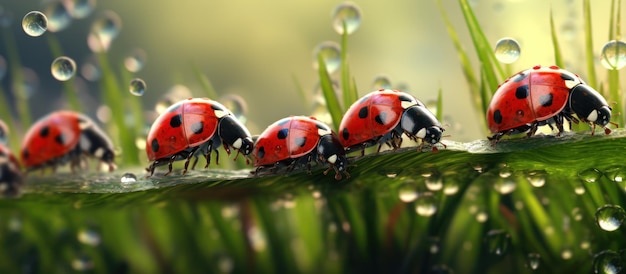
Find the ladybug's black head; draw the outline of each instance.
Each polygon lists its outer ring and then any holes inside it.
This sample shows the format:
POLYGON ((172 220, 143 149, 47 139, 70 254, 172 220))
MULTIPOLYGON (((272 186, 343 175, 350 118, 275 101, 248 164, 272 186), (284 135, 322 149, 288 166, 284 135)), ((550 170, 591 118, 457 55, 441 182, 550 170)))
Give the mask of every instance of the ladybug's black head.
POLYGON ((112 143, 106 134, 92 122, 90 122, 81 124, 82 129, 80 139, 80 150, 87 155, 92 156, 98 159, 103 163, 109 166, 109 171, 113 171, 115 167, 114 161, 115 155, 114 149, 112 143))
POLYGON ((439 143, 442 136, 443 129, 440 123, 432 113, 425 107, 416 105, 408 108, 406 108, 402 116, 400 125, 402 129, 407 135, 413 139, 421 139, 425 142, 431 144, 439 143))
POLYGON ((438 126, 433 126, 423 129, 425 133, 424 132, 424 137, 422 137, 423 141, 430 144, 435 144, 439 143, 442 136, 442 133, 444 129, 438 126))
MULTIPOLYGON (((329 170, 334 169, 336 173, 335 178, 338 180, 342 178, 341 172, 342 173, 349 177, 349 173, 347 171, 348 162, 345 151, 343 147, 339 141, 337 136, 333 133, 334 134, 328 134, 320 137, 317 148, 318 157, 324 162, 328 162, 330 166, 329 170)), ((328 170, 324 173, 328 172, 328 170)))
POLYGON ((571 112, 574 112, 582 121, 598 125, 603 127, 610 123, 611 113, 611 109, 605 99, 599 93, 589 86, 584 84, 580 84, 573 88, 570 92, 569 102, 568 106, 571 112))
POLYGON ((252 152, 254 144, 250 133, 234 116, 230 115, 226 115, 220 119, 218 127, 218 133, 223 143, 224 143, 238 150, 242 154, 247 156, 252 152))

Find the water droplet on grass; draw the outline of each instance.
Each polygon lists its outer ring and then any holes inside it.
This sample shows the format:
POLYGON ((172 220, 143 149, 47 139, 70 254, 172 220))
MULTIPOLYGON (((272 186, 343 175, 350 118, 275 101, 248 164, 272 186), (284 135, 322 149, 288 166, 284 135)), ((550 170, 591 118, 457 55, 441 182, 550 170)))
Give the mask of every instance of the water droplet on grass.
POLYGON ((71 264, 72 268, 76 271, 84 272, 90 270, 94 269, 94 264, 92 260, 88 256, 84 255, 81 255, 76 258, 72 260, 71 264))
POLYGON ((580 172, 579 173, 578 175, 581 180, 588 183, 593 183, 598 181, 602 175, 602 172, 597 169, 593 168, 589 168, 580 172))
POLYGON ((51 72, 54 78, 60 81, 66 81, 70 79, 75 75, 76 69, 76 65, 73 59, 66 56, 62 56, 55 59, 52 63, 51 68, 51 72))
POLYGON ((531 185, 535 187, 541 187, 545 185, 546 179, 547 174, 545 170, 535 170, 533 171, 528 171, 526 174, 526 178, 531 185))
POLYGON ((593 269, 594 273, 610 274, 614 274, 621 273, 623 268, 623 261, 619 253, 611 250, 605 250, 600 252, 594 256, 593 265, 593 269))
POLYGON ((418 197, 417 186, 414 181, 410 180, 405 182, 400 185, 398 189, 399 197, 400 200, 407 203, 415 201, 418 197))
POLYGON ((427 193, 421 193, 417 198, 415 201, 415 209, 418 215, 422 216, 427 217, 434 215, 437 211, 437 205, 436 203, 437 201, 433 194, 429 192, 425 192, 427 193))
POLYGON ((87 38, 88 45, 92 52, 104 52, 108 51, 113 40, 119 35, 121 28, 121 20, 119 16, 115 13, 111 11, 107 11, 92 24, 90 32, 87 38))
POLYGON ((90 228, 86 228, 80 230, 77 237, 78 241, 84 244, 92 246, 97 246, 101 243, 101 239, 100 234, 95 230, 90 228))
POLYGON ((48 24, 47 29, 53 32, 58 32, 63 30, 69 26, 72 20, 72 19, 68 11, 61 1, 53 1, 44 9, 44 13, 48 20, 48 24))
POLYGON ((515 39, 506 37, 501 39, 497 41, 495 48, 495 55, 498 60, 499 61, 506 64, 509 64, 517 61, 520 56, 521 49, 519 43, 515 39))
POLYGON ((145 52, 141 49, 134 49, 124 60, 124 65, 127 70, 134 73, 139 72, 144 66, 146 62, 147 56, 145 52))
POLYGON ((361 12, 359 8, 356 4, 349 2, 344 2, 335 7, 333 14, 333 27, 336 32, 340 35, 344 33, 343 23, 345 22, 347 34, 350 35, 359 28, 361 21, 361 12))
POLYGON ((137 177, 135 174, 131 173, 125 173, 121 178, 121 180, 120 180, 122 184, 134 183, 137 181, 137 177))
POLYGON ((220 102, 231 111, 236 118, 242 123, 246 123, 247 119, 245 115, 247 114, 248 110, 247 104, 244 98, 239 95, 235 94, 228 94, 220 97, 220 102))
POLYGON ((372 87, 373 90, 384 89, 391 89, 392 87, 390 79, 388 77, 384 76, 381 75, 376 77, 373 82, 372 87))
POLYGON ((619 40, 613 40, 608 42, 602 47, 600 60, 602 65, 606 68, 612 70, 618 70, 626 66, 626 42, 619 40))
POLYGON ((625 218, 626 214, 624 210, 620 206, 608 204, 603 206, 597 210, 595 215, 597 223, 603 230, 608 231, 614 231, 619 229, 625 218))
POLYGON ((326 41, 318 45, 314 51, 313 59, 314 61, 313 65, 314 69, 319 70, 318 57, 321 55, 326 65, 326 68, 329 74, 331 74, 338 70, 340 66, 341 50, 339 45, 335 42, 330 41, 326 41))
POLYGON ((46 17, 42 12, 36 11, 31 11, 26 14, 23 18, 22 22, 22 26, 25 33, 33 37, 40 36, 46 32, 48 24, 48 21, 46 17))
POLYGON ((95 8, 96 4, 96 0, 66 0, 64 2, 69 13, 73 18, 80 19, 85 18, 91 14, 95 8))
POLYGON ((527 256, 527 267, 531 269, 532 270, 537 270, 540 264, 541 258, 540 254, 536 253, 529 253, 527 256))
POLYGON ((511 243, 511 237, 508 232, 501 230, 490 230, 485 237, 484 242, 486 246, 488 252, 493 255, 499 256, 503 256, 507 252, 509 247, 511 243))
POLYGON ((134 78, 136 79, 131 80, 129 86, 129 90, 132 95, 137 96, 143 96, 147 88, 145 81, 139 78, 134 78))

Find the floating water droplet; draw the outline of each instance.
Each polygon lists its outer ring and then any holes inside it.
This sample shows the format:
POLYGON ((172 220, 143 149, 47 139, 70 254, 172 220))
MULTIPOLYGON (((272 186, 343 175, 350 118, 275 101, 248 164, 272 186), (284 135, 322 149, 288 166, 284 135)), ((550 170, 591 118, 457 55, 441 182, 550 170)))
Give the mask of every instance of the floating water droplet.
POLYGON ((129 90, 132 95, 137 96, 143 96, 147 88, 145 81, 140 78, 136 78, 132 80, 131 80, 129 84, 129 90))
POLYGON ((335 7, 333 14, 333 28, 338 34, 342 35, 344 32, 343 24, 345 22, 347 34, 350 35, 359 28, 361 21, 361 12, 359 8, 356 4, 349 2, 344 2, 335 7))
POLYGON ((108 51, 113 40, 118 36, 121 29, 121 20, 119 16, 115 13, 111 11, 106 11, 102 16, 93 23, 91 27, 90 32, 87 38, 88 45, 92 52, 104 52, 108 51))
POLYGON ((231 257, 224 255, 221 256, 220 255, 217 261, 217 266, 221 273, 232 273, 233 271, 235 262, 234 261, 231 257))
POLYGON ((372 84, 372 88, 373 90, 384 89, 392 89, 391 81, 390 81, 388 77, 380 75, 375 78, 372 84))
POLYGON ((581 180, 588 183, 592 183, 596 182, 601 178, 602 174, 602 172, 597 169, 593 168, 589 168, 580 172, 579 173, 578 175, 581 180))
POLYGON ((105 105, 100 105, 96 110, 96 116, 100 122, 101 121, 102 123, 106 123, 110 121, 112 115, 110 107, 109 107, 105 105))
POLYGON ((318 58, 321 54, 323 60, 326 65, 326 69, 330 75, 339 69, 341 61, 341 50, 339 45, 335 42, 330 41, 326 41, 318 45, 314 51, 313 59, 314 59, 313 67, 317 70, 319 69, 318 58))
POLYGON ((429 191, 438 191, 442 189, 443 187, 443 182, 441 173, 437 171, 434 171, 427 176, 426 177, 424 182, 429 191))
POLYGON ((247 120, 246 115, 248 111, 248 107, 246 102, 244 98, 239 95, 235 94, 226 94, 220 98, 220 102, 232 112, 233 114, 240 122, 245 124, 247 120))
POLYGON ((614 231, 618 229, 621 225, 626 217, 626 212, 618 205, 614 205, 608 204, 601 207, 597 210, 595 215, 597 223, 603 230, 608 231, 614 231))
POLYGON ((602 47, 600 60, 602 65, 606 68, 612 70, 618 70, 626 66, 626 42, 619 40, 613 40, 608 42, 602 47))
POLYGON ((134 183, 137 181, 137 177, 135 174, 131 173, 124 173, 120 180, 122 184, 134 183))
POLYGON ((427 193, 421 193, 417 198, 415 201, 415 209, 418 215, 427 217, 430 216, 434 215, 437 211, 437 201, 433 194, 429 192, 425 192, 427 193))
POLYGON ((619 253, 611 250, 605 250, 600 252, 594 256, 593 265, 593 269, 594 273, 609 274, 614 274, 621 273, 623 268, 624 263, 619 253))
POLYGON ((66 81, 70 79, 75 75, 76 69, 76 65, 73 59, 66 56, 62 56, 55 59, 52 63, 51 68, 51 72, 54 78, 60 81, 66 81))
POLYGON ((40 36, 46 32, 48 24, 48 21, 46 17, 42 12, 36 11, 31 11, 26 14, 23 18, 22 22, 22 26, 25 33, 31 36, 35 37, 40 36))
POLYGON ((499 61, 506 64, 509 64, 517 61, 520 56, 521 49, 519 43, 515 39, 506 37, 501 39, 497 41, 495 48, 495 55, 498 60, 499 61))
POLYGON ((84 244, 92 246, 96 246, 100 245, 101 241, 101 238, 99 233, 95 230, 91 228, 86 228, 88 229, 81 229, 79 232, 77 237, 78 241, 84 244))
POLYGON ((410 180, 403 183, 398 187, 399 199, 402 201, 407 203, 415 201, 418 197, 417 186, 414 181, 410 180))
POLYGON ((526 172, 526 178, 532 186, 537 187, 541 187, 545 185, 547 173, 545 170, 535 170, 531 171, 526 172))
POLYGON ((509 233, 505 231, 501 230, 490 230, 484 238, 484 242, 486 246, 489 253, 498 256, 503 256, 507 252, 509 247, 511 243, 511 237, 509 233))
POLYGON ((144 50, 140 49, 134 49, 124 60, 124 64, 127 70, 131 72, 135 73, 141 70, 144 66, 146 62, 147 58, 147 56, 144 50))
POLYGON ((95 57, 96 56, 92 56, 85 61, 83 63, 80 67, 80 72, 83 78, 84 78, 89 81, 95 81, 99 80, 101 76, 101 72, 99 64, 95 57))
POLYGON ((540 254, 536 253, 529 253, 527 256, 527 267, 531 269, 532 270, 537 270, 540 264, 541 258, 540 254))
POLYGON ((52 32, 58 32, 63 30, 69 26, 72 20, 72 19, 68 11, 61 1, 52 1, 43 11, 47 18, 48 22, 47 29, 52 32))
POLYGON ((17 95, 21 98, 28 99, 37 93, 39 85, 39 78, 35 70, 26 67, 22 68, 22 69, 23 81, 18 85, 21 85, 21 88, 17 89, 17 95))
POLYGON ((96 0, 66 0, 62 2, 64 2, 69 13, 73 18, 80 19, 85 18, 91 14, 94 10, 96 5, 96 0))

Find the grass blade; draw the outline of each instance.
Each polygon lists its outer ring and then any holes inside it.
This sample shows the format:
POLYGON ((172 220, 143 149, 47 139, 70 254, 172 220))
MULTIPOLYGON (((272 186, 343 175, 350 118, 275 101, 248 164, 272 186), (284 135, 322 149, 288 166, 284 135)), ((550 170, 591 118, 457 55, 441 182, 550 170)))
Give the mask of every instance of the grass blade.
POLYGON ((20 121, 21 128, 25 131, 26 129, 30 127, 32 120, 29 110, 28 98, 27 97, 24 82, 25 81, 16 41, 15 38, 11 32, 11 29, 3 28, 4 40, 3 38, 6 47, 7 55, 7 60, 11 77, 11 89, 16 99, 16 107, 20 121))
POLYGON ((350 105, 358 99, 358 93, 356 89, 352 84, 350 75, 349 70, 349 66, 347 61, 348 43, 348 34, 346 22, 342 21, 343 32, 341 36, 341 52, 340 56, 341 60, 341 76, 342 82, 341 86, 343 95, 343 103, 346 107, 350 105))
MULTIPOLYGON (((614 103, 613 108, 618 112, 623 112, 623 106, 622 93, 619 88, 620 84, 619 77, 619 70, 613 69, 608 71, 608 92, 611 102, 609 103, 614 103)), ((609 41, 614 40, 618 40, 620 33, 621 1, 618 1, 617 8, 615 10, 615 0, 612 0, 611 5, 611 13, 609 25, 610 32, 609 33, 609 41)), ((626 120, 623 115, 615 115, 613 119, 619 119, 616 123, 623 125, 626 120)), ((617 51, 619 52, 619 48, 617 51)))
MULTIPOLYGON (((68 101, 70 108, 75 111, 81 112, 81 105, 77 95, 78 93, 74 83, 75 76, 73 78, 69 80, 62 83, 63 87, 63 91, 68 101)), ((53 59, 64 55, 60 44, 54 33, 51 33, 47 35, 49 45, 53 59)))
POLYGON ((586 82, 592 87, 597 88, 597 80, 595 68, 594 63, 594 56, 593 45, 592 30, 591 15, 590 0, 583 0, 583 15, 584 21, 585 43, 586 62, 587 68, 587 77, 586 82))
POLYGON ((562 55, 559 44, 557 34, 555 28, 552 10, 551 8, 550 13, 550 18, 551 36, 553 45, 555 61, 555 65, 556 65, 561 68, 565 68, 562 55))
POLYGON ((318 56, 318 62, 319 66, 318 70, 320 81, 320 86, 326 102, 328 110, 331 116, 333 122, 333 126, 335 130, 337 130, 341 122, 343 111, 338 99, 335 91, 332 84, 332 81, 326 67, 325 61, 322 55, 320 53, 318 56))
POLYGON ((219 99, 217 93, 211 83, 208 77, 204 74, 201 71, 197 66, 196 64, 192 64, 192 68, 202 87, 205 92, 210 99, 217 100, 219 99))
POLYGON ((443 117, 442 107, 443 105, 442 90, 441 86, 438 90, 437 104, 436 107, 436 118, 440 121, 442 121, 443 117))

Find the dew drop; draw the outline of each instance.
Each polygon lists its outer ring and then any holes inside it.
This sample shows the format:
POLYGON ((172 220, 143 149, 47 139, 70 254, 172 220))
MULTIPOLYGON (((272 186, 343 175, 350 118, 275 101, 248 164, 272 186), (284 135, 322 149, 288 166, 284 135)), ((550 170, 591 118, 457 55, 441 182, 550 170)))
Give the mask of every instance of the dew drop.
POLYGON ((537 270, 540 264, 541 258, 540 254, 536 253, 529 253, 527 256, 527 267, 531 269, 532 270, 537 270))
POLYGON ((48 22, 47 29, 53 32, 58 32, 63 30, 69 26, 72 20, 72 19, 68 11, 61 1, 52 1, 43 11, 47 18, 48 22))
POLYGON ((94 11, 96 4, 96 0, 66 0, 64 2, 69 13, 73 18, 78 19, 86 18, 88 16, 94 11))
POLYGON ((66 81, 70 79, 75 75, 76 71, 76 64, 73 59, 66 56, 62 56, 55 59, 52 63, 51 68, 51 72, 54 78, 60 81, 66 81))
POLYGON ((564 248, 561 252, 561 258, 564 260, 568 260, 572 258, 573 254, 572 250, 569 248, 564 248))
POLYGON ((349 2, 345 2, 336 6, 333 12, 333 28, 338 34, 342 35, 344 32, 343 24, 345 23, 347 34, 350 35, 359 28, 361 21, 361 12, 359 8, 356 4, 349 2))
POLYGON ((96 246, 100 245, 101 241, 101 238, 99 233, 95 230, 90 228, 85 228, 87 229, 81 229, 79 232, 77 237, 78 241, 84 244, 92 246, 96 246))
POLYGON ((611 250, 605 250, 600 252, 594 256, 593 265, 593 269, 594 273, 610 274, 614 274, 621 273, 623 268, 623 261, 619 253, 611 250))
POLYGON ((433 215, 437 212, 437 208, 436 199, 432 193, 428 192, 424 193, 420 193, 415 201, 415 209, 418 215, 426 217, 428 217, 433 215))
POLYGON ((487 250, 490 254, 498 256, 503 256, 507 251, 511 243, 511 237, 509 233, 505 231, 501 230, 490 230, 485 237, 484 240, 487 250))
POLYGON ((511 178, 508 178, 496 177, 493 182, 493 186, 496 191, 501 194, 504 195, 512 193, 516 188, 517 186, 516 182, 511 178))
POLYGON ((600 60, 602 65, 606 68, 612 70, 618 70, 626 66, 626 42, 619 40, 611 40, 602 47, 600 60))
POLYGON ((414 181, 410 180, 401 184, 398 188, 399 199, 404 202, 407 203, 412 202, 416 200, 418 196, 417 186, 414 181))
POLYGON ((137 96, 143 96, 147 88, 145 81, 139 78, 134 78, 136 79, 131 80, 129 84, 129 90, 132 95, 137 96))
POLYGON ((602 175, 602 172, 597 169, 593 168, 589 168, 580 172, 579 173, 578 175, 581 180, 588 183, 593 183, 598 181, 602 175))
POLYGON ((103 15, 94 22, 91 27, 90 32, 87 38, 88 46, 92 52, 106 52, 110 47, 113 40, 118 36, 121 29, 121 20, 119 16, 115 13, 111 11, 106 11, 103 15))
POLYGON ((137 177, 135 174, 131 173, 124 173, 121 178, 120 180, 122 184, 125 184, 134 183, 137 181, 137 177))
POLYGON ((335 42, 331 41, 327 41, 318 45, 314 51, 313 60, 314 58, 313 66, 315 70, 319 69, 318 56, 321 56, 324 61, 327 70, 330 75, 339 69, 340 65, 341 51, 340 46, 335 42))
POLYGON ((510 64, 518 60, 520 53, 521 49, 519 44, 516 40, 512 38, 507 37, 501 39, 497 41, 495 48, 495 56, 501 63, 510 64))
POLYGON ((531 185, 535 187, 541 187, 545 185, 546 179, 547 174, 545 170, 535 170, 533 171, 528 171, 526 174, 526 178, 531 185))
POLYGON ((147 56, 144 50, 140 49, 134 49, 124 60, 124 65, 127 70, 134 73, 139 72, 144 66, 146 62, 147 58, 147 56))
POLYGON ((38 11, 30 11, 23 17, 22 24, 23 29, 28 36, 36 37, 40 36, 46 32, 48 25, 48 20, 46 16, 42 12, 38 11))
POLYGON ((235 94, 226 94, 220 98, 220 102, 233 113, 233 114, 240 122, 245 124, 247 120, 246 115, 248 111, 248 107, 246 102, 244 98, 239 95, 235 94))
POLYGON ((425 184, 429 191, 438 191, 442 189, 443 187, 443 182, 441 173, 437 171, 433 171, 432 173, 428 173, 428 176, 425 176, 425 184))
POLYGON ((459 190, 460 186, 460 182, 456 178, 452 178, 457 174, 453 173, 446 173, 443 178, 444 178, 443 185, 443 194, 448 196, 455 195, 459 190))
POLYGON ((372 85, 372 90, 387 89, 392 89, 392 87, 390 79, 388 77, 381 75, 374 78, 372 85))
POLYGON ((601 207, 597 210, 595 214, 596 220, 598 224, 603 230, 608 231, 614 231, 618 229, 621 225, 625 219, 626 215, 625 211, 620 206, 608 204, 601 207))

